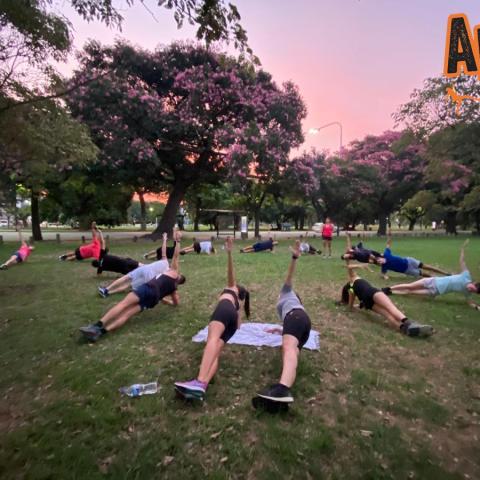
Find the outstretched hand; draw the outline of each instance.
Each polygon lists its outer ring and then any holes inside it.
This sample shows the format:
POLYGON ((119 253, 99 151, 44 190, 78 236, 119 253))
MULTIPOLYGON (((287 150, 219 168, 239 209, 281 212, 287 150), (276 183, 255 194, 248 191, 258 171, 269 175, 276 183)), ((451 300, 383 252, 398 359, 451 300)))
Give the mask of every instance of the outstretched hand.
POLYGON ((232 237, 228 236, 225 242, 225 248, 227 252, 232 252, 233 248, 233 241, 232 237))
POLYGON ((462 248, 465 248, 468 244, 469 243, 469 239, 467 238, 464 242, 462 246, 462 248))
POLYGON ((295 257, 300 257, 301 255, 300 244, 300 240, 296 240, 293 246, 289 248, 291 249, 290 250, 295 257))

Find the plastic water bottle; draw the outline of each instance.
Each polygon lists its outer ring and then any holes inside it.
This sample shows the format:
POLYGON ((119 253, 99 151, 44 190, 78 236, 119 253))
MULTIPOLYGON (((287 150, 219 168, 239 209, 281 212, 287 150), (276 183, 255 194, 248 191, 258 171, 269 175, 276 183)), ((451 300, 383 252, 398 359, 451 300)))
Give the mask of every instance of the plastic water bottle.
POLYGON ((122 395, 126 395, 130 397, 137 397, 145 395, 154 394, 158 392, 158 386, 157 382, 152 382, 147 384, 134 384, 130 386, 126 387, 121 387, 119 390, 122 395))

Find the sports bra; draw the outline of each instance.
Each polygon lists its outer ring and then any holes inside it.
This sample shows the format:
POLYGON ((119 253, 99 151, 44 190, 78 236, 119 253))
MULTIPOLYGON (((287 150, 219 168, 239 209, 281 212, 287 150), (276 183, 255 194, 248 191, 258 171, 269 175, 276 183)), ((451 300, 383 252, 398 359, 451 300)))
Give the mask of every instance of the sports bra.
POLYGON ((234 290, 227 288, 223 290, 221 294, 227 294, 232 295, 235 301, 235 307, 237 311, 240 309, 239 301, 237 293, 234 290))

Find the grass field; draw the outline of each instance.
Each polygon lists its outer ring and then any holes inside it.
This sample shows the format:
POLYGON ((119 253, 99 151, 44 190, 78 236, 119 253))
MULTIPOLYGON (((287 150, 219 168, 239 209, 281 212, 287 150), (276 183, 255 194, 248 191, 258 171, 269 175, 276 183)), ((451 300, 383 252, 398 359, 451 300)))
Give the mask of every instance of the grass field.
MULTIPOLYGON (((195 377, 204 345, 191 342, 191 337, 206 325, 226 278, 226 255, 182 257, 181 269, 188 281, 180 290, 181 304, 177 309, 162 305, 131 320, 125 327, 90 346, 79 339, 78 327, 96 320, 121 297, 99 298, 95 286, 114 277, 106 274, 99 280, 89 262, 63 263, 55 259, 69 245, 39 244, 28 263, 0 272, 0 475, 3 479, 192 478, 411 479, 480 479, 480 312, 470 309, 460 294, 433 299, 393 297, 410 318, 435 325, 436 333, 430 340, 409 339, 390 329, 381 319, 364 312, 349 312, 333 303, 347 278, 339 256, 345 244, 336 241, 334 259, 302 256, 294 282, 316 329, 321 332, 321 352, 302 352, 294 394, 296 400, 288 413, 278 416, 257 412, 251 406, 251 398, 258 389, 277 380, 281 366, 279 349, 226 346, 218 373, 203 405, 188 405, 175 398, 172 382, 195 377), (118 387, 157 379, 163 388, 155 395, 133 399, 120 397, 118 387)), ((282 242, 275 254, 235 255, 238 281, 250 287, 252 294, 252 321, 276 322, 274 305, 289 262, 286 242, 282 242)), ((457 271, 459 249, 463 239, 405 239, 394 241, 393 251, 457 271)), ((480 239, 472 239, 467 251, 467 262, 474 278, 480 278, 480 239)), ((150 248, 151 244, 113 243, 112 253, 137 257, 150 248)), ((404 276, 394 274, 387 283, 376 273, 363 273, 377 287, 404 281, 404 276)), ((17 245, 0 245, 0 259, 6 259, 17 245)), ((383 248, 383 240, 368 241, 372 248, 383 248)))

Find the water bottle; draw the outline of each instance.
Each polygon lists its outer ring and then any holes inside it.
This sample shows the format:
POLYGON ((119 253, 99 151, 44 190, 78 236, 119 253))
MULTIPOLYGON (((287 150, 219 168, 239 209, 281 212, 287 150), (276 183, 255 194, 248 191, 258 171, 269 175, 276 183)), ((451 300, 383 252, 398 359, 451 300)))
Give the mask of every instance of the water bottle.
POLYGON ((145 384, 134 384, 130 386, 126 387, 121 387, 119 390, 122 395, 126 395, 130 397, 137 397, 145 395, 154 394, 158 392, 158 386, 157 382, 152 382, 145 384))

